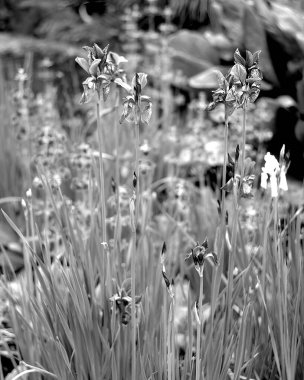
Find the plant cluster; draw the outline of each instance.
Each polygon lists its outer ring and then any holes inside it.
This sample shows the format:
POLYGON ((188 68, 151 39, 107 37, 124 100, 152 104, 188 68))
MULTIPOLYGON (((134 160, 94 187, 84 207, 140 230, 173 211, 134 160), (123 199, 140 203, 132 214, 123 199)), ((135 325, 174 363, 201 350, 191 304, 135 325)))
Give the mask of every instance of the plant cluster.
MULTIPOLYGON (((17 234, 23 247, 25 269, 22 277, 10 282, 4 274, 1 280, 1 296, 6 299, 7 326, 1 325, 0 347, 16 368, 6 379, 30 375, 34 378, 81 379, 223 379, 232 378, 265 379, 277 377, 288 380, 302 376, 303 330, 303 256, 301 222, 303 207, 296 205, 287 216, 281 209, 287 187, 288 158, 283 149, 279 160, 263 150, 254 156, 247 148, 248 119, 253 118, 261 81, 260 52, 246 54, 246 59, 236 50, 234 65, 226 77, 219 73, 219 88, 214 91, 209 115, 203 95, 191 104, 185 130, 176 124, 168 109, 174 110, 174 97, 168 97, 170 81, 164 76, 151 86, 145 73, 133 72, 130 79, 122 67, 128 60, 96 44, 85 48, 86 57, 75 58, 85 73, 81 103, 96 115, 94 136, 82 141, 73 141, 60 124, 54 110, 47 122, 38 125, 34 118, 29 121, 29 137, 19 145, 31 147, 32 158, 27 160, 31 183, 21 202, 26 228, 21 228, 4 212, 4 217, 17 234), (216 161, 211 159, 212 152, 223 169, 213 192, 205 181, 205 172, 216 161), (224 140, 214 155, 218 143, 206 147, 210 136, 219 140, 224 128, 224 140), (239 107, 241 112, 241 126, 236 134, 233 128, 239 107), (14 338, 17 350, 10 349, 7 337, 14 338), (224 107, 221 121, 216 117, 221 102, 224 107), (16 283, 20 285, 18 293, 12 286, 16 283), (218 123, 218 133, 210 127, 218 123), (157 96, 153 92, 159 84, 157 96)), ((19 100, 20 109, 28 110, 17 114, 27 115, 29 106, 19 100)), ((170 63, 164 48, 162 54, 168 73, 170 63)), ((19 77, 17 83, 25 83, 25 78, 19 77)))

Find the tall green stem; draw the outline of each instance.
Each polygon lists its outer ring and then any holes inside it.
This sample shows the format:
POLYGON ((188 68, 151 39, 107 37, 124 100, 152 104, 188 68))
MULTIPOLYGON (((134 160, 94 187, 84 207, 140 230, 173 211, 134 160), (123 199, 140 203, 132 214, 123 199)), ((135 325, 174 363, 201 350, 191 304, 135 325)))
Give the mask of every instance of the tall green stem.
POLYGON ((197 326, 197 333, 196 352, 196 380, 200 380, 201 376, 201 356, 200 352, 201 334, 202 317, 202 313, 203 289, 203 276, 200 276, 200 280, 199 299, 199 322, 197 326))
MULTIPOLYGON (((115 163, 115 173, 116 193, 117 213, 116 220, 116 224, 114 238, 114 247, 116 248, 117 252, 119 252, 119 246, 121 239, 121 225, 120 221, 121 217, 120 202, 120 169, 119 164, 120 166, 119 145, 119 134, 118 121, 116 117, 115 118, 115 148, 116 152, 115 163)), ((115 105, 118 109, 119 99, 119 91, 117 88, 116 97, 116 103, 115 105)), ((120 256, 118 253, 117 257, 117 259, 120 266, 121 262, 120 256)))
POLYGON ((241 149, 242 153, 241 158, 241 184, 244 177, 245 165, 245 154, 246 136, 246 109, 247 105, 246 100, 243 107, 243 116, 242 135, 242 145, 241 149))
POLYGON ((138 223, 139 207, 139 124, 140 110, 139 105, 136 105, 135 110, 135 171, 137 179, 136 189, 135 212, 135 225, 132 232, 133 240, 133 247, 131 261, 131 288, 132 308, 131 312, 132 328, 132 380, 136 380, 136 333, 135 298, 136 290, 135 292, 136 276, 136 272, 135 268, 136 264, 137 248, 136 244, 137 238, 137 233, 136 228, 138 223))
MULTIPOLYGON (((219 244, 218 249, 221 265, 220 263, 219 269, 216 269, 215 274, 212 279, 212 289, 211 294, 212 296, 211 301, 210 334, 211 337, 213 336, 213 318, 215 311, 215 307, 216 303, 217 295, 219 291, 219 287, 221 282, 221 274, 223 269, 223 265, 224 259, 223 260, 224 252, 225 241, 226 229, 226 216, 225 191, 226 190, 222 189, 221 198, 221 218, 220 225, 219 234, 221 238, 219 244)), ((222 188, 226 183, 227 166, 228 154, 228 138, 229 118, 227 112, 225 112, 225 120, 224 143, 224 158, 222 176, 222 188)), ((211 352, 212 352, 212 346, 213 342, 211 338, 211 352)))
POLYGON ((96 110, 97 114, 97 128, 98 132, 99 152, 99 162, 100 184, 100 199, 101 209, 102 237, 102 241, 105 242, 107 241, 106 226, 106 215, 105 194, 105 187, 104 174, 103 159, 102 154, 104 150, 104 147, 102 135, 102 128, 100 116, 100 99, 98 99, 97 104, 96 110))
MULTIPOLYGON (((228 148, 228 126, 229 128, 228 121, 228 117, 226 113, 225 116, 225 122, 224 143, 224 154, 223 171, 222 184, 222 188, 226 183, 227 166, 228 148)), ((226 213, 225 204, 225 191, 223 188, 222 192, 221 203, 221 230, 223 238, 223 242, 221 247, 221 251, 222 251, 224 244, 224 235, 226 213)))

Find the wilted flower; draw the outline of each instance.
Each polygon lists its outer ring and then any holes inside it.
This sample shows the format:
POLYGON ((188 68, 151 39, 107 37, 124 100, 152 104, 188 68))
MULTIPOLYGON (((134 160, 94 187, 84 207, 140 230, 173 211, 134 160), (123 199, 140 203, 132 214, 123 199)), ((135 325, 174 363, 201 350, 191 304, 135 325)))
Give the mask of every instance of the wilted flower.
POLYGON ((151 98, 148 96, 142 95, 142 89, 146 86, 147 82, 147 74, 143 73, 136 73, 132 80, 131 86, 127 83, 121 80, 121 78, 116 79, 115 82, 127 90, 129 94, 123 100, 123 113, 121 117, 120 122, 124 120, 128 122, 134 122, 138 123, 141 121, 146 124, 148 124, 150 120, 152 113, 152 105, 151 98))
POLYGON ((186 259, 188 259, 192 256, 195 268, 197 271, 200 277, 203 277, 204 266, 205 260, 206 258, 211 257, 211 258, 215 265, 218 265, 218 257, 216 253, 212 252, 206 252, 208 248, 208 241, 206 237, 204 241, 201 246, 198 241, 197 243, 196 241, 196 245, 188 250, 187 253, 186 259))

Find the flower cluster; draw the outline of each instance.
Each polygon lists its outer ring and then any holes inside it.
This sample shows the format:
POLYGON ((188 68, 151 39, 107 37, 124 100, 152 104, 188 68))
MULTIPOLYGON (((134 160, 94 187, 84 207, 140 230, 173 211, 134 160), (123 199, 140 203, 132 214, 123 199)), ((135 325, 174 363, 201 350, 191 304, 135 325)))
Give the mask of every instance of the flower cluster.
POLYGON ((230 116, 236 108, 244 107, 248 100, 252 103, 257 99, 260 91, 260 83, 263 77, 260 69, 259 68, 259 56, 262 51, 258 51, 252 54, 250 51, 246 51, 246 60, 242 56, 237 48, 234 55, 235 64, 230 71, 225 77, 221 72, 217 71, 219 88, 213 91, 213 101, 209 104, 207 108, 209 111, 214 109, 219 103, 224 103, 226 116, 230 116))
POLYGON ((198 273, 200 277, 203 277, 204 266, 206 258, 211 257, 212 260, 215 265, 218 265, 218 257, 216 253, 212 252, 207 252, 208 246, 208 241, 206 237, 204 241, 200 246, 199 242, 196 242, 196 245, 192 248, 190 248, 187 252, 186 260, 190 258, 192 256, 195 268, 198 273))
POLYGON ((96 92, 99 99, 102 93, 105 102, 110 92, 110 84, 115 81, 115 79, 123 75, 124 71, 118 67, 119 65, 127 61, 124 57, 120 56, 113 52, 108 52, 109 44, 102 50, 96 43, 91 47, 86 46, 82 48, 87 52, 87 58, 77 57, 75 60, 86 72, 89 76, 83 83, 83 87, 84 91, 80 103, 88 103, 96 92))
POLYGON ((280 154, 280 162, 276 159, 274 155, 272 155, 268 152, 264 157, 265 163, 264 167, 262 167, 261 180, 261 187, 267 190, 268 186, 268 182, 269 180, 271 191, 271 195, 273 198, 278 196, 278 188, 284 191, 288 191, 288 187, 286 177, 286 173, 288 169, 289 164, 285 158, 285 147, 283 144, 280 154))

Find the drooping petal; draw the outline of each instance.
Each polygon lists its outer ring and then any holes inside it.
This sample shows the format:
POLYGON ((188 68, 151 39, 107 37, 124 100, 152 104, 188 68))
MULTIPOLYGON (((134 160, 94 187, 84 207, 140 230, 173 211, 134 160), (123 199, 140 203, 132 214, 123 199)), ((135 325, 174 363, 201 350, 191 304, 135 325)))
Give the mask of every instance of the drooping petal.
POLYGON ((210 252, 206 254, 205 255, 205 259, 209 257, 211 257, 212 260, 215 265, 218 265, 219 263, 218 257, 216 253, 214 252, 210 252))
POLYGON ((132 88, 129 84, 125 82, 120 78, 117 78, 113 81, 117 84, 122 87, 130 93, 132 92, 132 88))
POLYGON ((89 74, 89 62, 84 58, 78 57, 74 60, 89 74))
POLYGON ((108 60, 112 62, 117 66, 118 66, 122 63, 125 63, 129 61, 123 56, 121 56, 117 54, 114 52, 110 51, 108 55, 108 60))
POLYGON ((150 121, 152 113, 152 104, 151 102, 147 102, 145 106, 141 112, 141 119, 143 123, 148 124, 150 121))

